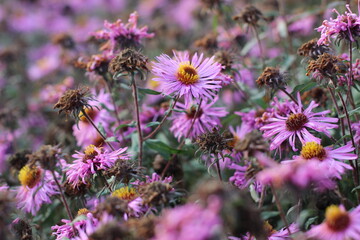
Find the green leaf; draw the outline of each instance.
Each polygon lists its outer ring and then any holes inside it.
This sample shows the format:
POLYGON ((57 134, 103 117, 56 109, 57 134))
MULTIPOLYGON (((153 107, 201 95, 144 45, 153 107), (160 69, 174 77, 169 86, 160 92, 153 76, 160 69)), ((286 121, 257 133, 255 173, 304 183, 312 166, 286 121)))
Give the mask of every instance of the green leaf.
POLYGON ((311 82, 308 82, 304 84, 297 85, 294 89, 291 94, 296 94, 298 92, 302 93, 306 91, 310 90, 316 86, 318 84, 315 82, 309 81, 311 82))
POLYGON ((103 135, 104 136, 106 137, 106 132, 101 122, 100 122, 97 127, 98 127, 99 130, 103 135))
POLYGON ((119 140, 114 136, 108 138, 107 137, 106 142, 119 142, 119 140))
POLYGON ((352 191, 352 193, 360 189, 360 185, 352 189, 351 193, 352 191))
POLYGON ((155 121, 157 122, 151 122, 147 124, 146 123, 146 127, 150 127, 157 126, 161 123, 159 122, 155 121))
POLYGON ((151 89, 142 88, 138 88, 139 93, 153 95, 159 95, 162 93, 151 89))
POLYGON ((135 122, 130 122, 132 123, 123 124, 119 125, 115 130, 115 132, 116 132, 122 128, 127 127, 135 127, 136 126, 135 122))
POLYGON ((279 211, 265 211, 261 213, 261 216, 263 220, 266 220, 279 215, 279 211))
POLYGON ((157 139, 150 139, 145 142, 145 146, 157 152, 161 155, 167 158, 170 157, 171 154, 177 154, 183 152, 183 150, 179 150, 171 147, 166 144, 163 142, 157 139))
MULTIPOLYGON (((360 113, 360 107, 357 108, 350 111, 348 111, 348 113, 349 117, 357 113, 360 113)), ((339 118, 343 118, 346 117, 346 114, 343 114, 339 116, 339 118)))

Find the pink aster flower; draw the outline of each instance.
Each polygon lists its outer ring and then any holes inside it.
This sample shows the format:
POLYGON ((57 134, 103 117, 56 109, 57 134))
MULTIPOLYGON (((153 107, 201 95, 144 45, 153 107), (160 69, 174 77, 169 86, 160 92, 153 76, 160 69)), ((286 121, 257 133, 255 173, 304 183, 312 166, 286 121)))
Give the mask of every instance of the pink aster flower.
POLYGON ((337 118, 325 117, 325 114, 330 113, 330 110, 313 113, 312 110, 319 105, 314 102, 316 101, 311 101, 308 107, 304 111, 300 98, 300 94, 298 94, 298 101, 299 105, 293 106, 289 105, 290 113, 285 116, 281 116, 275 112, 273 117, 268 120, 269 124, 267 124, 259 129, 264 131, 263 137, 268 138, 272 138, 272 141, 270 145, 270 151, 279 148, 282 143, 289 138, 289 143, 294 151, 297 151, 295 144, 296 136, 303 143, 313 141, 320 143, 320 139, 316 137, 308 131, 308 128, 315 130, 315 131, 324 133, 328 136, 330 136, 330 132, 329 130, 337 127, 335 123, 339 120, 337 118))
POLYGON ((352 126, 353 131, 355 131, 354 138, 354 140, 356 144, 360 144, 360 122, 356 122, 358 123, 353 123, 352 126))
POLYGON ((348 213, 342 205, 338 206, 332 205, 326 209, 325 216, 325 220, 322 224, 312 227, 307 233, 308 237, 309 237, 321 240, 329 240, 360 239, 360 208, 359 206, 354 209, 348 213))
POLYGON ((341 179, 341 175, 347 170, 349 170, 353 168, 349 165, 341 161, 354 160, 357 159, 357 155, 353 153, 354 149, 351 144, 348 144, 339 148, 335 149, 329 146, 325 147, 315 142, 306 142, 303 146, 301 151, 301 155, 293 158, 296 160, 285 161, 288 162, 302 160, 310 161, 315 160, 319 161, 319 167, 326 171, 326 169, 333 174, 328 174, 332 177, 336 178, 341 179), (342 160, 338 162, 337 160, 342 160))
POLYGON ((249 164, 242 166, 237 164, 231 163, 233 164, 229 165, 229 169, 231 169, 235 170, 234 174, 229 179, 229 181, 233 183, 234 185, 240 189, 244 189, 249 187, 252 184, 256 192, 260 193, 262 191, 263 187, 263 186, 260 182, 256 180, 255 175, 251 173, 252 169, 251 164, 249 164))
POLYGON ((94 145, 90 145, 85 149, 84 153, 78 152, 71 156, 76 159, 73 163, 67 166, 66 174, 69 182, 75 187, 81 181, 86 185, 88 179, 99 170, 106 170, 112 167, 118 159, 126 160, 130 159, 129 155, 125 152, 128 148, 121 148, 115 151, 111 152, 102 148, 95 147, 94 145))
POLYGON ((315 29, 319 32, 321 32, 321 36, 318 41, 318 45, 325 44, 329 44, 331 38, 337 38, 338 40, 345 39, 352 42, 356 41, 355 38, 360 36, 360 17, 354 14, 347 3, 346 7, 348 11, 341 15, 336 9, 333 9, 333 12, 336 12, 338 16, 334 19, 330 18, 330 20, 324 20, 321 26, 315 29))
POLYGON ((50 203, 52 202, 50 197, 54 195, 59 193, 54 179, 50 171, 41 168, 37 166, 33 166, 25 165, 20 171, 18 177, 20 182, 22 186, 18 187, 16 198, 18 207, 26 212, 30 213, 34 215, 38 212, 41 206, 45 203, 50 203))
POLYGON ((219 215, 220 205, 218 201, 214 201, 206 209, 196 204, 191 203, 165 211, 159 222, 155 227, 155 235, 154 240, 198 240, 217 239, 218 235, 221 230, 221 220, 219 215))
MULTIPOLYGON (((272 228, 272 226, 268 223, 266 221, 265 226, 265 227, 268 231, 268 233, 267 240, 288 240, 292 239, 291 235, 289 235, 289 233, 288 229, 284 227, 278 231, 272 228)), ((248 233, 247 235, 242 237, 242 238, 233 237, 229 237, 230 240, 256 240, 256 238, 248 233)), ((289 229, 292 234, 293 234, 299 231, 298 227, 294 223, 289 225, 289 229)))
POLYGON ((194 100, 199 103, 202 100, 212 99, 216 96, 224 81, 224 74, 221 73, 222 65, 214 61, 214 57, 204 59, 203 54, 200 54, 200 56, 196 53, 190 58, 188 51, 182 52, 173 51, 174 58, 170 58, 170 56, 163 54, 155 58, 158 61, 153 63, 152 73, 156 76, 153 80, 160 82, 160 87, 163 93, 167 95, 174 94, 179 97, 184 97, 186 106, 188 105, 194 100))
POLYGON ((196 112, 197 107, 194 105, 190 105, 190 107, 178 102, 175 107, 176 110, 173 114, 171 118, 173 121, 172 126, 170 130, 175 136, 179 141, 182 137, 186 137, 187 133, 189 132, 189 139, 195 139, 202 134, 208 131, 210 131, 215 127, 221 127, 220 118, 227 115, 227 111, 222 107, 212 107, 215 103, 218 98, 215 98, 212 102, 208 103, 203 102, 200 107, 197 115, 196 112), (195 122, 192 124, 193 120, 195 122))
POLYGON ((93 34, 96 38, 101 39, 109 40, 110 46, 109 50, 113 53, 117 46, 120 46, 120 48, 123 48, 140 44, 142 39, 147 38, 152 38, 154 35, 154 33, 148 33, 148 28, 145 26, 141 28, 137 27, 138 16, 137 12, 133 12, 130 16, 127 24, 124 24, 120 19, 113 23, 109 23, 108 21, 105 21, 104 26, 107 29, 101 30, 93 34))

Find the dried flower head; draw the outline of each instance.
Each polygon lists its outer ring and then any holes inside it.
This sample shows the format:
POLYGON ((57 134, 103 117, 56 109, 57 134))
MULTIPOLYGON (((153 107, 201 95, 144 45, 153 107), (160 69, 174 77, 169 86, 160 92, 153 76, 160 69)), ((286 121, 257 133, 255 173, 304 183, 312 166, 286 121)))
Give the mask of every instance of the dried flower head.
POLYGON ((13 221, 12 225, 11 225, 13 230, 18 238, 18 239, 25 240, 33 240, 32 229, 30 225, 27 221, 23 219, 18 218, 13 221))
POLYGON ((271 67, 266 67, 262 74, 259 77, 256 81, 257 85, 261 87, 265 85, 271 88, 275 88, 273 89, 279 88, 283 88, 286 84, 287 76, 284 74, 279 72, 281 71, 277 68, 271 67))
POLYGON ((64 191, 67 196, 71 197, 75 197, 82 196, 87 193, 88 189, 90 189, 91 185, 90 181, 89 183, 88 181, 87 184, 85 184, 81 181, 75 186, 74 186, 68 181, 67 181, 63 184, 64 188, 64 191))
POLYGON ((221 5, 225 1, 221 0, 202 0, 200 1, 203 6, 205 10, 213 10, 220 9, 221 5))
POLYGON ((153 182, 149 184, 144 186, 141 190, 141 196, 145 205, 153 206, 157 206, 168 203, 170 199, 170 193, 173 189, 170 184, 165 183, 161 182, 153 182))
POLYGON ((52 42, 61 46, 66 49, 73 49, 75 47, 75 43, 73 39, 69 34, 61 33, 56 35, 52 38, 52 42))
POLYGON ((111 196, 107 198, 97 206, 94 212, 94 217, 99 218, 104 214, 102 213, 106 213, 113 216, 117 216, 121 218, 125 215, 124 214, 128 212, 128 202, 117 197, 111 196))
POLYGON ((147 217, 137 218, 133 218, 126 222, 126 226, 128 226, 129 227, 131 232, 135 235, 136 239, 153 239, 154 235, 154 231, 156 220, 155 215, 151 215, 147 217))
POLYGON ((228 51, 222 50, 215 52, 215 61, 219 63, 224 67, 223 71, 227 71, 232 69, 233 62, 233 58, 232 54, 228 51))
POLYGON ((121 51, 116 57, 112 59, 109 65, 109 72, 114 73, 112 74, 125 72, 132 73, 136 71, 143 71, 141 70, 149 71, 146 65, 149 59, 138 51, 130 48, 126 49, 121 51))
POLYGON ((88 104, 88 101, 92 99, 88 96, 89 92, 89 88, 81 88, 79 89, 71 89, 67 90, 54 106, 54 109, 59 109, 59 113, 64 112, 68 115, 72 114, 75 119, 78 120, 80 112, 84 109, 87 108, 92 108, 92 106, 88 104))
POLYGON ((127 184, 129 183, 131 179, 138 177, 141 173, 141 169, 140 169, 129 161, 121 160, 117 160, 117 161, 113 167, 105 171, 105 176, 109 177, 113 176, 115 177, 117 181, 127 184))
POLYGON ((324 88, 318 87, 305 92, 301 95, 301 100, 305 103, 309 103, 311 99, 312 100, 313 100, 318 104, 321 106, 325 106, 328 99, 328 97, 324 88), (306 99, 310 99, 310 100, 306 101, 306 99))
POLYGON ((209 33, 200 39, 196 40, 194 44, 195 44, 196 47, 203 48, 205 50, 209 50, 216 49, 218 47, 217 38, 217 34, 213 33, 209 33))
POLYGON ((29 150, 24 150, 17 152, 10 157, 9 160, 10 165, 17 170, 21 170, 28 162, 29 160, 29 156, 27 155, 31 153, 31 151, 29 150))
POLYGON ((215 154, 219 153, 226 149, 229 149, 228 143, 229 139, 226 138, 224 134, 219 132, 217 128, 213 128, 213 130, 204 134, 200 135, 196 141, 199 145, 200 149, 206 153, 215 154))
POLYGON ((129 239, 133 239, 129 231, 125 226, 115 222, 116 221, 112 221, 102 225, 93 232, 89 237, 89 239, 94 240, 116 240, 129 239))
POLYGON ((30 162, 32 163, 39 162, 44 169, 49 170, 53 170, 55 166, 58 161, 58 154, 60 154, 60 150, 58 147, 49 145, 42 145, 39 150, 29 155, 30 162))
POLYGON ((311 72, 312 73, 319 72, 323 77, 328 78, 335 79, 336 75, 340 74, 344 74, 348 70, 348 66, 338 57, 330 54, 329 53, 325 53, 321 55, 315 60, 313 60, 309 61, 309 64, 307 68, 307 74, 305 75, 309 76, 311 72))
POLYGON ((323 44, 319 45, 317 43, 318 39, 316 38, 305 43, 299 48, 297 52, 300 56, 309 57, 315 60, 321 55, 325 53, 329 53, 333 50, 328 46, 323 44))
POLYGON ((236 141, 234 146, 234 150, 238 152, 242 152, 244 156, 244 158, 247 158, 254 155, 257 152, 264 152, 268 151, 269 147, 269 145, 267 141, 263 138, 262 134, 258 131, 253 131, 249 133, 243 138, 238 141, 236 141))
POLYGON ((256 26, 259 20, 264 19, 265 19, 261 11, 259 10, 255 7, 251 5, 248 5, 243 8, 243 9, 240 13, 240 14, 233 17, 234 20, 239 20, 244 22, 250 25, 256 26))
POLYGON ((77 59, 74 63, 74 66, 78 68, 85 69, 89 72, 94 72, 99 75, 103 75, 107 73, 110 61, 114 58, 114 55, 105 51, 101 54, 97 54, 93 55, 89 58, 81 58, 77 59))

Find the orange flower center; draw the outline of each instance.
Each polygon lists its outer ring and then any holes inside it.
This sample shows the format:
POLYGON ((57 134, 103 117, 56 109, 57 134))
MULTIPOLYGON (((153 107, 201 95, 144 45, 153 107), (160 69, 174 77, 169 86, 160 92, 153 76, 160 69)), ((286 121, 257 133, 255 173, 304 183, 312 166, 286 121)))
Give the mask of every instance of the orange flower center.
POLYGON ((303 128, 304 125, 308 122, 308 118, 302 113, 299 113, 295 114, 290 114, 290 115, 286 121, 286 129, 289 131, 297 131, 303 128))
POLYGON ((325 216, 326 220, 326 223, 330 229, 336 232, 338 232, 342 231, 348 227, 350 223, 350 217, 348 213, 337 206, 333 205, 330 205, 326 210, 325 216))
POLYGON ((32 188, 40 181, 41 177, 41 169, 40 169, 36 167, 31 167, 27 165, 25 165, 20 171, 18 177, 19 180, 22 185, 27 187, 32 188))
POLYGON ((185 63, 181 63, 178 69, 177 74, 177 79, 184 84, 189 85, 196 83, 198 81, 199 77, 198 73, 195 67, 193 66, 188 62, 183 62, 185 63))

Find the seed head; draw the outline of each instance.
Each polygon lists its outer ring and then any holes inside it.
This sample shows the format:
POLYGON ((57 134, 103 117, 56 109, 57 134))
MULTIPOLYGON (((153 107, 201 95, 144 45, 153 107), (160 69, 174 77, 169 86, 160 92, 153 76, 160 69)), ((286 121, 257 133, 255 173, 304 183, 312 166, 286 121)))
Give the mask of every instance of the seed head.
POLYGON ((143 200, 143 203, 150 206, 157 206, 168 203, 170 199, 170 192, 173 188, 172 189, 171 185, 160 182, 152 182, 144 187, 141 191, 141 196, 143 200))
POLYGON ((81 88, 79 89, 71 89, 67 90, 54 106, 54 109, 59 109, 59 113, 64 112, 68 115, 72 114, 75 119, 78 120, 80 112, 84 109, 87 108, 93 108, 88 103, 88 101, 92 99, 88 96, 89 92, 89 88, 81 88))
POLYGON ((240 14, 233 17, 234 20, 239 20, 244 22, 250 25, 255 26, 256 26, 259 20, 264 19, 265 19, 263 15, 260 10, 259 10, 255 7, 251 5, 246 5, 243 10, 240 14))
POLYGON ((230 52, 222 50, 215 53, 215 61, 219 63, 224 67, 224 71, 230 70, 232 67, 233 61, 233 57, 230 52))
POLYGON ((21 170, 28 162, 29 161, 29 157, 28 155, 32 153, 28 150, 23 150, 18 152, 17 152, 10 157, 9 160, 10 165, 17 170, 21 170))
POLYGON ((196 141, 199 145, 200 149, 206 153, 215 154, 217 154, 221 152, 226 149, 229 149, 228 141, 230 140, 226 138, 224 133, 220 133, 216 128, 213 128, 213 130, 204 134, 200 135, 196 141))
POLYGON ((277 68, 271 67, 266 67, 262 74, 259 77, 256 81, 257 85, 261 87, 265 85, 271 88, 275 88, 273 89, 279 88, 283 88, 286 84, 287 76, 284 74, 279 72, 281 71, 277 68))
POLYGON ((148 71, 148 69, 146 65, 149 59, 138 51, 130 48, 126 48, 128 49, 123 50, 114 58, 110 61, 109 68, 109 72, 113 73, 113 74, 126 72, 131 73, 137 71, 141 71, 143 70, 148 71))
POLYGON ((328 78, 335 79, 335 76, 339 74, 344 74, 348 71, 348 67, 340 58, 335 56, 328 53, 325 53, 321 55, 315 60, 313 60, 309 61, 309 64, 307 68, 307 76, 314 72, 319 72, 323 77, 328 78))
POLYGON ((30 160, 31 163, 39 162, 44 169, 49 170, 53 170, 55 166, 58 161, 58 156, 60 153, 60 149, 55 146, 47 145, 42 145, 39 150, 29 155, 28 156, 30 160))
POLYGON ((196 47, 203 48, 205 50, 209 50, 216 49, 218 45, 217 40, 217 34, 211 33, 206 35, 200 39, 196 40, 194 44, 195 44, 196 47))
POLYGON ((317 44, 318 40, 318 39, 315 38, 305 43, 299 48, 297 52, 300 56, 309 57, 315 60, 321 55, 325 53, 329 53, 331 52, 331 48, 328 46, 323 44, 319 45, 317 44))

